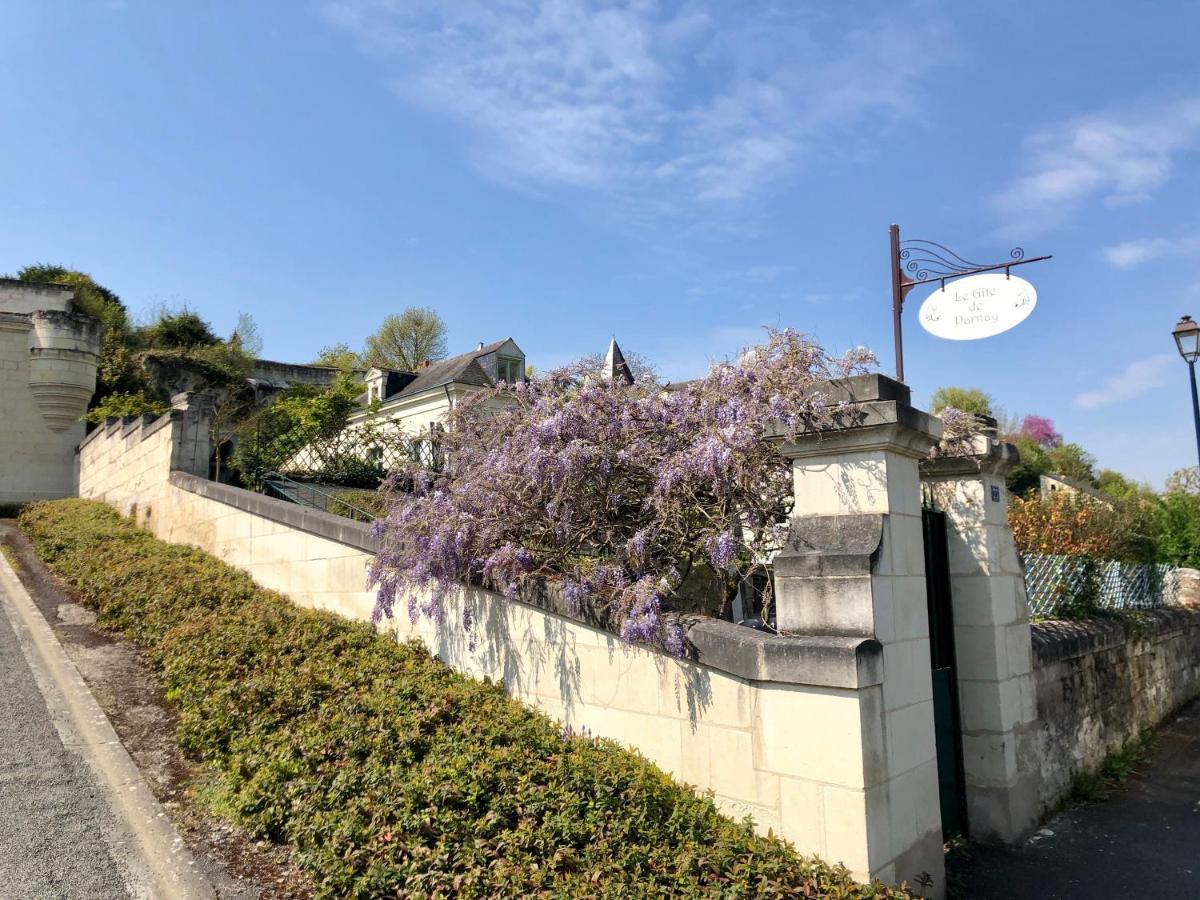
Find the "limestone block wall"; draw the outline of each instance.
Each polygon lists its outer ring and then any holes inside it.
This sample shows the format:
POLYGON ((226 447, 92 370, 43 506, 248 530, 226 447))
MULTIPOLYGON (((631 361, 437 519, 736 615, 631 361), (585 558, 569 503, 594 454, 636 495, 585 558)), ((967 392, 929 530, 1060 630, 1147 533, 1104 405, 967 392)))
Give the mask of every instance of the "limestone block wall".
POLYGON ((911 407, 908 387, 874 374, 827 384, 830 401, 847 401, 842 428, 788 437, 779 449, 792 463, 796 512, 787 544, 774 559, 778 627, 829 633, 870 635, 882 645, 883 680, 858 692, 864 719, 873 725, 863 752, 868 763, 862 801, 872 870, 886 880, 928 880, 930 896, 943 891, 943 840, 938 781, 918 462, 940 437, 940 422, 911 407))
POLYGON ((1005 843, 1018 840, 1036 824, 1039 765, 1032 741, 1036 709, 1029 618, 1023 571, 1009 524, 1005 475, 1017 459, 1015 447, 982 435, 975 438, 971 455, 925 460, 921 474, 933 505, 947 516, 947 542, 962 738, 962 757, 969 834, 975 840, 1005 843))
MULTIPOLYGON (((895 865, 883 873, 876 862, 881 847, 892 848, 886 801, 889 785, 872 783, 883 762, 871 754, 905 752, 899 743, 889 750, 881 733, 880 647, 871 639, 784 638, 716 622, 699 623, 688 633, 711 664, 674 658, 646 648, 625 645, 609 633, 577 620, 482 590, 464 589, 440 624, 423 618, 412 624, 403 614, 393 624, 399 638, 416 637, 457 671, 502 682, 512 695, 573 727, 632 746, 680 780, 713 791, 717 803, 733 816, 751 815, 759 831, 771 830, 793 842, 799 851, 842 863, 860 877, 897 875, 895 865), (475 624, 470 634, 461 629, 463 607, 472 608, 475 624)), ((364 525, 209 481, 188 472, 203 473, 208 441, 194 416, 177 411, 156 421, 113 422, 92 434, 80 449, 80 496, 103 500, 136 519, 162 539, 194 545, 248 571, 261 585, 284 593, 298 603, 359 619, 368 619, 375 599, 366 582, 373 544, 364 525)), ((936 787, 895 801, 896 827, 915 832, 922 814, 937 828, 936 787)), ((927 754, 928 735, 920 728, 915 747, 927 754)))
POLYGON ((1200 695, 1200 609, 1148 610, 1144 622, 1134 629, 1113 620, 1035 623, 1032 628, 1037 709, 1035 739, 1041 774, 1038 798, 1041 813, 1053 808, 1069 790, 1074 774, 1096 769, 1107 755, 1118 750, 1143 728, 1157 725, 1179 706, 1200 695))
POLYGON ((0 504, 12 504, 71 495, 74 488, 75 449, 86 429, 81 419, 94 388, 100 341, 98 324, 94 319, 66 311, 72 291, 61 287, 0 280, 0 504))

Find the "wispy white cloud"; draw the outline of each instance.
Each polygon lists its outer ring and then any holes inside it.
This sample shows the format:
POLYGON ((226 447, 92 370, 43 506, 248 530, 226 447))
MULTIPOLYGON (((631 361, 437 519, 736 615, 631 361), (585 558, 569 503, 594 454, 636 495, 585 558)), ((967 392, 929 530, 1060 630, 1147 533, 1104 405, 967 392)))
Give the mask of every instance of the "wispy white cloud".
POLYGON ((1074 399, 1075 407, 1090 410, 1137 398, 1168 383, 1169 373, 1177 358, 1172 353, 1160 353, 1131 362, 1122 372, 1106 379, 1099 389, 1078 394, 1074 399))
POLYGON ((1120 243, 1103 249, 1102 253, 1108 263, 1116 269, 1131 269, 1153 260, 1171 257, 1196 255, 1200 253, 1200 235, 1186 237, 1139 239, 1120 243))
POLYGON ((1006 224, 1006 230, 1034 233, 1062 224, 1088 203, 1098 201, 1110 206, 1142 202, 1169 181, 1178 155, 1200 148, 1200 97, 1192 97, 1132 110, 1103 112, 1087 115, 1031 134, 1024 143, 1024 172, 991 199, 1006 224))
POLYGON ((673 209, 695 202, 736 202, 795 172, 807 153, 819 152, 820 141, 869 115, 881 123, 913 114, 924 74, 954 46, 946 26, 934 16, 879 18, 849 32, 832 33, 825 17, 770 5, 750 14, 738 7, 720 14, 686 3, 673 7, 651 0, 605 3, 582 0, 468 0, 454 3, 425 0, 325 0, 325 15, 381 61, 402 98, 464 124, 473 138, 470 152, 477 167, 493 179, 533 187, 571 187, 642 198, 656 209, 673 209), (926 52, 932 44, 944 49, 938 55, 926 52))

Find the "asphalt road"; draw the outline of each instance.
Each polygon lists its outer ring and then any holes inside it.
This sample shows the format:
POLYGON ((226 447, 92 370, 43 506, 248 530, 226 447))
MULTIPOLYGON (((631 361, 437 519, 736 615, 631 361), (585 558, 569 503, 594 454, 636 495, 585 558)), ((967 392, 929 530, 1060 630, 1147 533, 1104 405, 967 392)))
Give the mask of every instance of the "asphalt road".
POLYGON ((62 898, 130 898, 123 869, 110 849, 107 838, 119 829, 105 793, 80 755, 65 748, 7 615, 0 614, 0 898, 11 900, 62 898))
POLYGON ((1159 741, 1135 774, 1107 800, 1064 811, 1047 822, 1038 836, 1021 848, 970 848, 965 859, 955 864, 959 897, 969 900, 1055 900, 1071 898, 1200 898, 1200 701, 1196 701, 1159 729, 1159 741))

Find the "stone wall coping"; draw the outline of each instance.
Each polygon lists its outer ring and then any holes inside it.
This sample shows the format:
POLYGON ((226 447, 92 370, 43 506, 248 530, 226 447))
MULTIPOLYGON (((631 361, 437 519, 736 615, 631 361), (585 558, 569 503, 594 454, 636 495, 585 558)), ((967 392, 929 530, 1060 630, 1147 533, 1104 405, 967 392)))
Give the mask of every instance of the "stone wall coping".
MULTIPOLYGON (((748 680, 845 688, 862 688, 883 682, 882 646, 874 639, 848 635, 781 635, 768 633, 722 620, 697 617, 680 618, 691 644, 687 658, 698 664, 748 680)), ((369 525, 179 471, 170 472, 169 483, 181 489, 304 532, 372 554, 378 549, 369 525)), ((550 584, 506 601, 519 603, 611 633, 599 615, 589 609, 571 609, 560 591, 550 584)))
POLYGON ((37 293, 60 293, 74 294, 74 288, 65 285, 54 283, 33 281, 4 277, 0 277, 0 286, 17 288, 25 291, 37 293))
POLYGON ((1017 447, 1010 443, 996 440, 985 435, 976 435, 974 452, 970 454, 942 456, 923 459, 919 464, 921 480, 950 480, 983 474, 1004 475, 1020 462, 1020 455, 1017 447))
MULTIPOLYGON (((830 426, 816 431, 798 433, 793 440, 808 442, 855 430, 888 425, 898 425, 937 438, 941 438, 942 426, 940 419, 906 404, 892 400, 874 400, 853 404, 844 410, 833 412, 830 426)), ((787 440, 792 439, 788 429, 779 421, 770 421, 764 427, 764 437, 773 440, 787 440)))
POLYGON ((830 452, 845 452, 889 448, 920 458, 942 437, 942 423, 940 419, 912 406, 910 388, 879 373, 826 381, 820 387, 828 402, 845 406, 832 411, 830 424, 817 429, 794 434, 779 421, 764 422, 764 439, 780 442, 783 456, 794 459, 830 452))
POLYGON ((1134 629, 1116 617, 1081 620, 1058 620, 1031 623, 1031 638, 1036 664, 1041 665, 1071 659, 1112 648, 1142 638, 1157 639, 1166 634, 1200 626, 1200 609, 1172 607, 1142 611, 1145 619, 1134 629))
POLYGON ((832 402, 838 403, 842 402, 859 403, 878 400, 898 402, 907 405, 911 405, 911 391, 908 385, 879 373, 872 373, 832 380, 825 382, 822 389, 828 399, 832 402))
POLYGON ((686 628, 687 637, 695 651, 694 661, 751 681, 798 684, 858 689, 883 683, 883 647, 876 639, 853 635, 777 634, 765 632, 723 620, 707 618, 695 621, 686 628))
POLYGON ((170 410, 157 417, 151 413, 130 417, 110 417, 86 434, 76 448, 76 454, 99 437, 112 435, 119 432, 122 437, 126 437, 137 429, 141 429, 140 440, 146 439, 173 422, 182 420, 183 414, 178 410, 170 410))
POLYGON ((169 477, 169 483, 184 490, 301 531, 369 553, 375 553, 378 545, 371 533, 370 525, 294 503, 270 497, 227 484, 211 481, 183 471, 171 471, 169 477))

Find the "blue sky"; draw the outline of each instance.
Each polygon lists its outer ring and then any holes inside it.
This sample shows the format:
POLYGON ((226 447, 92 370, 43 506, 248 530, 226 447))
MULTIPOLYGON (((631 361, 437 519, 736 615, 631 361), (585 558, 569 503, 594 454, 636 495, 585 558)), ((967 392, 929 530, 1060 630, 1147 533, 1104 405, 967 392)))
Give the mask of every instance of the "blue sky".
POLYGON ((327 343, 359 344, 385 314, 413 304, 434 306, 448 322, 452 352, 511 334, 541 368, 602 349, 610 336, 657 360, 668 377, 692 377, 773 325, 809 330, 831 351, 866 344, 892 372, 887 226, 898 221, 905 236, 940 240, 971 259, 1002 259, 1014 244, 1055 259, 1023 270, 1040 292, 1037 311, 1014 331, 980 342, 947 342, 921 332, 915 311, 927 290, 913 291, 906 316, 906 374, 919 402, 944 383, 981 386, 1009 411, 1043 413, 1108 466, 1154 483, 1196 459, 1185 368, 1168 335, 1180 313, 1200 314, 1200 8, 1191 3, 787 3, 387 2, 5 2, 0 32, 0 272, 45 260, 85 269, 137 309, 186 302, 227 332, 241 310, 256 316, 270 358, 307 362, 327 343))

